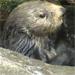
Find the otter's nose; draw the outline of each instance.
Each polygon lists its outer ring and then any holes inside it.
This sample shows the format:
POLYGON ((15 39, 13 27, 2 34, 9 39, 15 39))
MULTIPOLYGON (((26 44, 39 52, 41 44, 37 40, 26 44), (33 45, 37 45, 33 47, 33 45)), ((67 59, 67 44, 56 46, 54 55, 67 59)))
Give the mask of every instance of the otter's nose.
POLYGON ((61 9, 62 13, 62 16, 64 16, 66 12, 66 10, 63 6, 61 9))

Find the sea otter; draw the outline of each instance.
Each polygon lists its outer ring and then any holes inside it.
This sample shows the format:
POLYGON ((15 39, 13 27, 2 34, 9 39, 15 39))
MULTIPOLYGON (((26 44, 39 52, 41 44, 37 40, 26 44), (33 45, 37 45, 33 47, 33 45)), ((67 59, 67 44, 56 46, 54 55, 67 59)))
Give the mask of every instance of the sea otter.
POLYGON ((62 6, 51 3, 44 1, 32 1, 28 2, 25 2, 21 4, 13 10, 10 14, 10 16, 9 16, 7 21, 4 27, 3 36, 3 47, 20 53, 31 58, 33 58, 41 60, 45 62, 47 62, 51 60, 53 58, 57 56, 57 54, 55 50, 50 44, 51 42, 49 38, 48 39, 48 34, 56 31, 61 25, 63 21, 62 22, 62 18, 66 10, 62 6))

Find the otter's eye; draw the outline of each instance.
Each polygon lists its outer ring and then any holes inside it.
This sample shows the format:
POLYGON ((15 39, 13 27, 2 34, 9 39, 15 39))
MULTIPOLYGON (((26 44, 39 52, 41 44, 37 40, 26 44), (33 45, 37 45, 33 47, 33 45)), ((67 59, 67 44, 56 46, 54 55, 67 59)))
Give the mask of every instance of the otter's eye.
POLYGON ((45 16, 45 14, 43 13, 39 15, 40 18, 44 18, 45 16))

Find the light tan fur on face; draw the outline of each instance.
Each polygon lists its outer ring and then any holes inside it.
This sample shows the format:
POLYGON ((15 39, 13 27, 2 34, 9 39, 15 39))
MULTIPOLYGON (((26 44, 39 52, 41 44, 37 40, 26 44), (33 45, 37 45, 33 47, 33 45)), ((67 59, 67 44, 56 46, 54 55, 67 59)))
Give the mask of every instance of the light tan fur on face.
MULTIPOLYGON (((16 11, 15 14, 16 12, 16 17, 15 17, 12 19, 18 20, 18 18, 19 16, 21 20, 20 21, 19 23, 18 21, 18 26, 20 26, 20 24, 24 23, 24 25, 20 27, 24 27, 22 28, 24 32, 24 28, 28 30, 26 31, 29 31, 30 34, 38 35, 39 37, 39 35, 44 36, 48 34, 50 31, 50 33, 55 31, 59 26, 60 28, 60 26, 62 23, 62 15, 64 14, 65 10, 66 9, 61 6, 57 5, 56 5, 52 3, 39 1, 37 1, 39 2, 35 1, 35 6, 32 1, 30 4, 28 3, 23 3, 23 4, 18 6, 15 10, 16 11), (39 15, 41 14, 45 14, 45 17, 44 18, 40 18, 39 15), (26 11, 21 11, 22 9, 26 11), (20 11, 17 10, 20 9, 20 11), (29 7, 27 6, 29 5, 29 7)), ((13 10, 12 15, 14 12, 13 10)))

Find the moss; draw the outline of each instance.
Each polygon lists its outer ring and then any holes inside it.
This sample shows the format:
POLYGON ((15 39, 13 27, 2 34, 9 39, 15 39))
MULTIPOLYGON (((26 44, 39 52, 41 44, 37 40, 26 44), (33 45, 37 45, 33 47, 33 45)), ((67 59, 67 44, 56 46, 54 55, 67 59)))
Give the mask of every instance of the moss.
POLYGON ((34 1, 32 0, 1 0, 0 4, 0 8, 8 12, 9 13, 16 7, 20 4, 26 1, 34 1))

